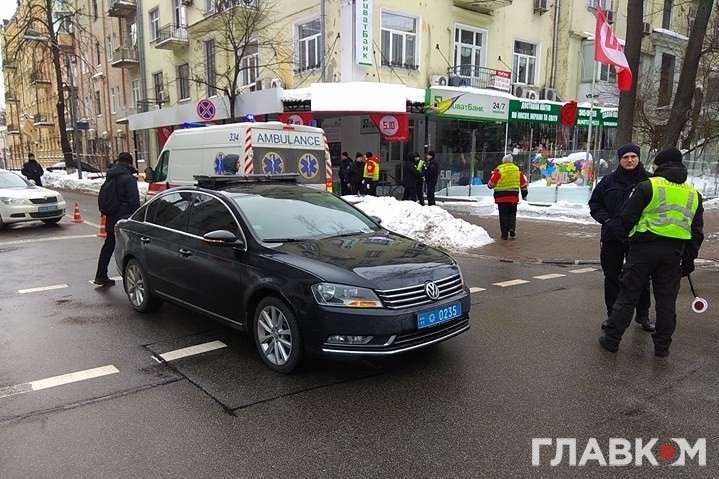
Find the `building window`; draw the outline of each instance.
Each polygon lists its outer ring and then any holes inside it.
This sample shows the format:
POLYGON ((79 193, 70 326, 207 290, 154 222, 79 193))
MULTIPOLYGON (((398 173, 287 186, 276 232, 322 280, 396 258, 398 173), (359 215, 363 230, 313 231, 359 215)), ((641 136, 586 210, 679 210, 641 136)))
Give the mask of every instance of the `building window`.
POLYGON ((466 27, 455 27, 455 66, 459 68, 458 72, 461 76, 472 77, 480 76, 478 67, 483 66, 485 62, 485 53, 484 49, 486 32, 479 30, 466 27))
POLYGON ((241 60, 240 80, 241 86, 254 86, 259 74, 259 57, 258 44, 255 42, 249 43, 245 49, 244 55, 241 60))
MULTIPOLYGON (((584 83, 588 83, 592 82, 592 74, 594 70, 594 42, 585 42, 583 45, 582 70, 581 81, 584 83)), ((604 82, 608 82, 612 83, 616 82, 616 72, 613 66, 600 63, 597 63, 596 80, 604 82)))
POLYGON ((137 46, 137 26, 135 22, 128 24, 128 30, 129 46, 133 48, 137 46))
POLYGON ((113 54, 114 49, 113 46, 113 40, 112 36, 108 35, 106 41, 106 58, 111 59, 113 54))
POLYGON ((531 43, 520 41, 515 41, 514 45, 512 81, 515 83, 534 85, 536 81, 537 67, 538 62, 537 55, 537 45, 531 43))
POLYGON ((207 84, 207 96, 210 97, 216 95, 216 78, 215 55, 215 43, 214 39, 204 41, 205 53, 205 76, 207 84))
POLYGON ((297 49, 298 53, 297 58, 297 70, 302 71, 318 68, 320 65, 320 39, 321 27, 319 18, 297 26, 298 45, 297 49))
POLYGON ((673 0, 664 0, 664 4, 662 22, 662 28, 664 29, 671 30, 672 18, 673 0))
POLYGON ((153 74, 153 83, 155 98, 156 102, 160 103, 164 103, 165 99, 164 98, 164 87, 163 72, 158 72, 153 74))
POLYGON ((190 70, 188 64, 184 64, 177 67, 177 72, 178 94, 180 100, 190 99, 190 70))
POLYGON ((185 27, 187 24, 186 13, 186 9, 184 3, 185 0, 174 0, 174 25, 177 27, 185 27))
POLYGON ((119 88, 117 87, 113 87, 110 89, 111 97, 111 113, 113 114, 117 113, 117 112, 119 108, 119 88))
POLYGON ((92 11, 94 19, 97 20, 98 16, 98 5, 97 0, 92 0, 92 11))
POLYGON ((131 81, 132 100, 133 102, 131 108, 137 110, 138 108, 138 104, 140 100, 140 83, 139 79, 131 81))
POLYGON ((668 106, 671 102, 673 93, 675 64, 675 56, 663 52, 660 75, 660 83, 658 97, 658 106, 668 106))
POLYGON ((606 12, 609 11, 614 11, 614 0, 588 0, 588 7, 594 9, 600 8, 606 12))
POLYGON ((159 10, 156 8, 149 12, 150 33, 152 41, 156 41, 159 37, 160 23, 159 10))
POLYGON ((417 26, 418 22, 417 18, 385 12, 381 13, 381 48, 382 64, 404 68, 417 69, 417 26))
POLYGON ((101 66, 102 61, 101 60, 101 48, 100 43, 96 41, 95 49, 96 51, 96 64, 97 66, 101 66))
POLYGON ((95 111, 97 116, 101 116, 102 114, 101 91, 97 90, 95 92, 95 111))

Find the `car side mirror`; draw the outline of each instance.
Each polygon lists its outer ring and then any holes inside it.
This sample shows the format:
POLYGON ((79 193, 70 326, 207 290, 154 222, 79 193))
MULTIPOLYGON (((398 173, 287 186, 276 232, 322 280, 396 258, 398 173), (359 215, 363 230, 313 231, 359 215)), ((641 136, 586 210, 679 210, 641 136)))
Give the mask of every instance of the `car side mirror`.
POLYGON ((233 233, 229 231, 225 230, 218 230, 207 233, 203 237, 204 241, 212 245, 221 246, 231 246, 235 247, 244 248, 245 244, 243 240, 239 238, 233 233))
POLYGON ((375 223, 380 224, 382 223, 382 219, 376 216, 370 216, 370 217, 375 223))
POLYGON ((145 180, 148 184, 149 183, 153 182, 154 178, 154 171, 151 167, 147 167, 145 171, 145 180))

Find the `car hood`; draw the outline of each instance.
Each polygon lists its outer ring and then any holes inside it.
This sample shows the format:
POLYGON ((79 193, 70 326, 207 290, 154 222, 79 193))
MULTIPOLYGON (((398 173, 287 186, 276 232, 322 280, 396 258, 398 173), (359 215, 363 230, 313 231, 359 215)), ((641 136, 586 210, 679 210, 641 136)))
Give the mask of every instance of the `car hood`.
POLYGON ((6 188, 0 189, 0 196, 9 198, 30 199, 53 197, 57 197, 58 201, 62 201, 62 196, 60 193, 41 187, 33 187, 29 188, 23 188, 19 189, 11 188, 6 188))
POLYGON ((386 231, 374 233, 272 245, 268 250, 273 259, 309 272, 325 281, 366 287, 379 290, 401 288, 448 277, 459 273, 459 268, 450 256, 419 241, 414 240, 386 231))

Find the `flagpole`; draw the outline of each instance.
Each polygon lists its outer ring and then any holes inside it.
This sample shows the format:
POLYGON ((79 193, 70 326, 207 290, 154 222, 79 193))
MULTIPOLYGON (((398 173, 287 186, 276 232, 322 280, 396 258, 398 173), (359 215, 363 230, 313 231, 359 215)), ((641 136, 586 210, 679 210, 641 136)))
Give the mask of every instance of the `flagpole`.
MULTIPOLYGON (((588 136, 586 148, 586 152, 585 161, 589 162, 589 157, 591 149, 592 134, 593 116, 593 108, 596 79, 597 74, 596 69, 597 62, 593 61, 592 81, 590 93, 590 108, 589 117, 588 136)), ((592 159, 592 172, 593 176, 592 183, 592 188, 596 183, 596 165, 593 157, 592 159)))

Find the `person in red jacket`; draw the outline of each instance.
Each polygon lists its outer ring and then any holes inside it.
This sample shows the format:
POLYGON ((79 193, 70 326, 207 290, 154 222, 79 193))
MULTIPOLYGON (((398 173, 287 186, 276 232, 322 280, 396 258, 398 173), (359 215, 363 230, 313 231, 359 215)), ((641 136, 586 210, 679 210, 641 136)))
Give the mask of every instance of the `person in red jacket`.
POLYGON ((503 240, 507 240, 509 236, 516 238, 516 223, 517 205, 519 201, 519 195, 521 190, 522 198, 526 200, 528 193, 528 183, 525 176, 513 162, 513 157, 510 153, 503 157, 502 162, 493 172, 487 185, 490 189, 494 189, 494 196, 495 202, 498 206, 500 223, 501 237, 503 240))

